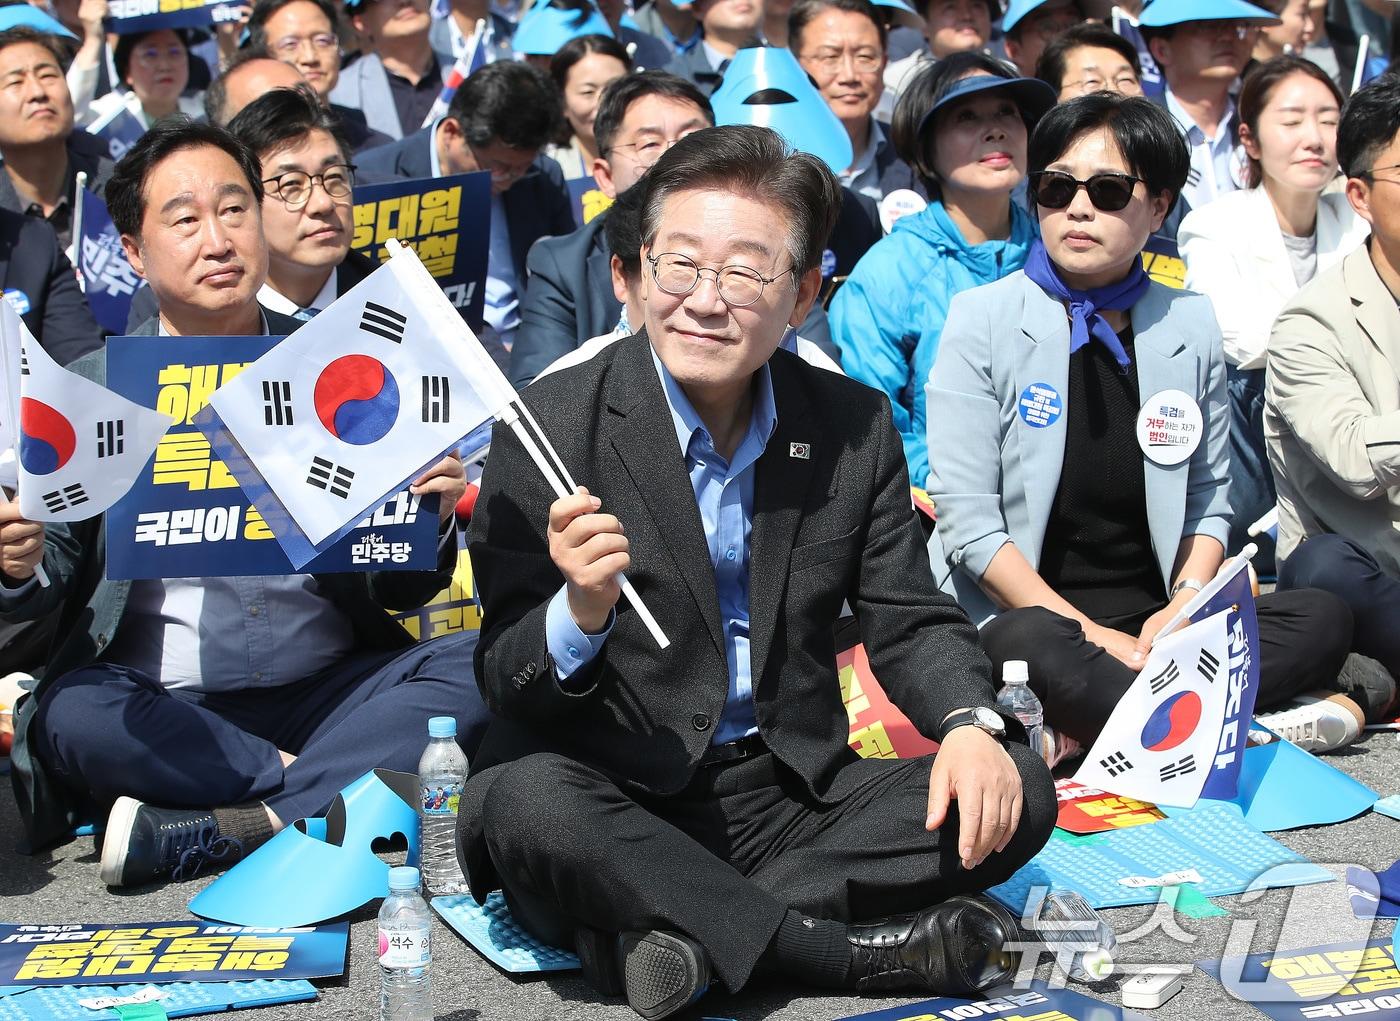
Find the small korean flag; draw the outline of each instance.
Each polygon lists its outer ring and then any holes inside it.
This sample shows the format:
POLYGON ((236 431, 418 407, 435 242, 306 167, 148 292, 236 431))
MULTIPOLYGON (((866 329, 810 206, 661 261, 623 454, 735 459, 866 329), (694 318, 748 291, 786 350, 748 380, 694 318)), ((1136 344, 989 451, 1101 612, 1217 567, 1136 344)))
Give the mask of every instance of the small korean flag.
POLYGON ((59 366, 28 332, 23 323, 7 305, 0 309, 0 330, 9 335, 13 330, 20 340, 19 395, 17 450, 20 513, 33 521, 77 521, 101 514, 127 493, 150 458, 172 421, 171 417, 127 400, 97 383, 59 366))
POLYGON ((445 314, 446 298, 412 252, 404 250, 212 395, 209 408, 196 419, 298 567, 404 485, 465 437, 485 432, 514 394, 480 386, 481 361, 489 358, 459 316, 445 314))

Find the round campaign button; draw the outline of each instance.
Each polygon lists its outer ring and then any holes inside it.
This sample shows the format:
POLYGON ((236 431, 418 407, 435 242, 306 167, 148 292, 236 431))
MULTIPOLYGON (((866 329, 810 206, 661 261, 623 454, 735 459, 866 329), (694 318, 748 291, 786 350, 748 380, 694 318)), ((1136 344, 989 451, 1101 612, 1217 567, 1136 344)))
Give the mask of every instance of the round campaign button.
POLYGON ((1145 455, 1155 463, 1165 466, 1175 466, 1188 460, 1195 452, 1203 437, 1203 417, 1198 403, 1187 393, 1178 389, 1169 389, 1158 392, 1145 402, 1138 416, 1136 428, 1138 442, 1145 455))
POLYGON ((22 290, 11 288, 3 290, 3 297, 11 306, 17 315, 27 314, 31 308, 31 303, 27 294, 22 290))
POLYGON ((884 196, 879 207, 880 218, 884 232, 889 233, 897 220, 903 216, 919 213, 926 209, 928 204, 925 199, 910 189, 896 189, 884 196))
POLYGON ((1054 424, 1062 416, 1064 405, 1061 396, 1049 383, 1036 382, 1027 386, 1022 392, 1017 403, 1017 411, 1023 422, 1034 428, 1045 428, 1054 424))
POLYGON ((821 274, 823 279, 829 278, 835 274, 837 266, 837 259, 835 253, 830 249, 825 249, 822 254, 821 261, 821 274))

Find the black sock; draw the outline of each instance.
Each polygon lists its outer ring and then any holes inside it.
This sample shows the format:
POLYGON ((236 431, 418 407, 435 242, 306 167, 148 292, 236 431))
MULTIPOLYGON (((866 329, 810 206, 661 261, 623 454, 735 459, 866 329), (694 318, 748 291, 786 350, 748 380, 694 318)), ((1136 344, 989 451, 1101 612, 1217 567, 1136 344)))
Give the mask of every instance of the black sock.
POLYGON ((847 925, 831 920, 811 918, 789 908, 764 956, 765 963, 783 974, 814 985, 833 988, 846 987, 850 970, 851 946, 847 939, 847 925))
POLYGON ((266 810, 260 802, 215 809, 212 813, 219 828, 219 836, 238 840, 242 845, 242 856, 246 856, 272 838, 273 832, 266 810))

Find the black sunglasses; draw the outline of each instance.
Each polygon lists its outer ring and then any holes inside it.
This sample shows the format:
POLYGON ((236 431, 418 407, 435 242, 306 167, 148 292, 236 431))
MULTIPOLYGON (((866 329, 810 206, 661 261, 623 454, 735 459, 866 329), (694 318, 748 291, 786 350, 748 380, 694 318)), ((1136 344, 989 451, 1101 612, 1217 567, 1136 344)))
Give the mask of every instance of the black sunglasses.
POLYGON ((1105 173, 1093 175, 1086 180, 1080 180, 1067 173, 1056 171, 1043 171, 1030 174, 1030 193, 1038 205, 1053 209, 1062 209, 1070 204, 1079 188, 1085 189, 1094 208, 1106 212, 1114 212, 1124 209, 1131 201, 1135 185, 1142 179, 1125 174, 1105 173))

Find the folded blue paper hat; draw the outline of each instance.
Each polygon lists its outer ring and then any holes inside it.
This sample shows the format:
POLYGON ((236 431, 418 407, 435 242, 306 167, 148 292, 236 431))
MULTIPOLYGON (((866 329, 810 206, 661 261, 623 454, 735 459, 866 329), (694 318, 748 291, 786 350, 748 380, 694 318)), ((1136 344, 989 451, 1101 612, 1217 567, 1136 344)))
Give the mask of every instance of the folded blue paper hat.
POLYGON ((1278 24, 1281 19, 1268 11, 1242 0, 1155 0, 1143 10, 1138 25, 1143 28, 1165 28, 1188 22, 1217 20, 1248 21, 1272 24, 1278 24))
POLYGON ((876 6, 888 7, 900 10, 917 16, 918 12, 912 5, 904 0, 872 0, 872 3, 876 6))
MULTIPOLYGON (((1010 32, 1024 17, 1054 0, 1010 0, 1002 19, 1002 29, 1004 33, 1010 32)), ((1114 5, 1104 0, 1073 0, 1073 5, 1081 17, 1107 20, 1114 5)))
POLYGON ((1003 89, 1010 92, 1021 110, 1033 123, 1058 102, 1058 96, 1049 84, 1039 79, 1023 77, 1005 78, 988 74, 979 74, 966 77, 956 82, 924 115, 920 124, 920 133, 931 127, 936 112, 944 106, 970 95, 980 92, 1003 89))
POLYGON ((418 782, 412 774, 376 769, 353 782, 338 794, 325 816, 298 821, 287 827, 200 893, 188 907, 197 916, 238 925, 266 927, 291 927, 311 925, 338 917, 388 893, 388 865, 371 850, 375 841, 401 836, 408 842, 408 864, 417 865, 419 849, 418 782))
POLYGON ((710 98, 717 125, 754 125, 772 128, 795 149, 821 158, 836 174, 845 171, 854 158, 849 135, 790 51, 786 48, 754 47, 739 50, 731 61, 721 84, 710 98))
POLYGON ((611 37, 615 34, 595 5, 591 2, 580 8, 566 8, 549 4, 532 7, 521 20, 511 39, 511 47, 515 52, 526 55, 551 56, 567 43, 580 36, 597 34, 611 37))
POLYGON ((70 39, 78 38, 55 18, 46 12, 27 2, 25 3, 13 3, 0 8, 0 32, 18 27, 27 27, 43 33, 56 35, 70 39))

